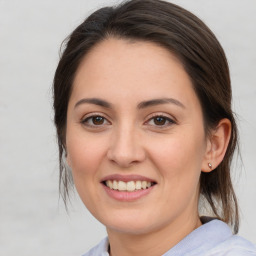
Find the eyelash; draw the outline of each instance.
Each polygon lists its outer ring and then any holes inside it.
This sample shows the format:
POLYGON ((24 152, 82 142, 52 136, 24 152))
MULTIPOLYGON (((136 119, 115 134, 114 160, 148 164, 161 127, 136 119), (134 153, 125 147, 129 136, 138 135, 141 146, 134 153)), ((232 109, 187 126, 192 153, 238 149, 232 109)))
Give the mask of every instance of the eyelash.
POLYGON ((101 114, 99 114, 95 113, 95 114, 88 116, 84 117, 81 121, 81 124, 86 126, 88 127, 97 128, 95 129, 100 128, 105 124, 98 125, 92 124, 89 123, 90 119, 92 123, 93 122, 93 118, 95 118, 99 117, 103 119, 103 122, 107 121, 109 124, 110 122, 106 120, 108 119, 101 114))
MULTIPOLYGON (((148 121, 145 122, 145 124, 148 124, 151 126, 154 126, 158 128, 159 129, 163 129, 177 123, 172 119, 162 114, 154 114, 149 117, 148 121), (163 125, 149 124, 152 121, 154 122, 156 118, 160 118, 164 119, 164 123, 163 125), (168 123, 168 124, 165 123, 169 122, 168 123)), ((97 128, 102 128, 103 125, 105 125, 104 123, 106 120, 108 124, 106 125, 112 124, 107 120, 106 116, 105 118, 102 114, 95 114, 88 116, 85 117, 81 120, 81 124, 86 126, 89 127, 99 129, 97 128), (93 122, 93 118, 97 118, 98 117, 103 119, 103 124, 98 125, 89 123, 89 121, 93 122)))
POLYGON ((174 124, 176 124, 176 122, 172 119, 163 114, 154 114, 150 116, 148 121, 146 121, 147 124, 151 121, 155 122, 153 121, 157 118, 163 118, 165 122, 164 125, 158 125, 154 124, 150 126, 155 126, 159 129, 163 129, 170 126, 174 124), (168 124, 165 123, 168 122, 168 124))

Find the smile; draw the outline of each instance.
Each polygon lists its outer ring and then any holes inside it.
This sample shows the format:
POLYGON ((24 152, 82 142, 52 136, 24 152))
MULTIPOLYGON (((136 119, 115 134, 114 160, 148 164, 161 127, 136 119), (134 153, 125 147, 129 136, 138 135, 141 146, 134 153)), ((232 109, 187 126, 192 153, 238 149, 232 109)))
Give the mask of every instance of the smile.
POLYGON ((135 201, 145 197, 146 196, 154 192, 157 182, 154 180, 148 177, 143 176, 134 174, 130 175, 126 175, 114 174, 113 175, 109 175, 105 177, 101 180, 101 184, 102 184, 104 190, 108 196, 118 201, 127 202, 135 201))
POLYGON ((141 190, 145 190, 156 184, 154 182, 144 181, 136 180, 138 181, 128 181, 128 182, 113 180, 108 180, 104 182, 104 185, 113 190, 124 191, 132 192, 134 191, 141 190))

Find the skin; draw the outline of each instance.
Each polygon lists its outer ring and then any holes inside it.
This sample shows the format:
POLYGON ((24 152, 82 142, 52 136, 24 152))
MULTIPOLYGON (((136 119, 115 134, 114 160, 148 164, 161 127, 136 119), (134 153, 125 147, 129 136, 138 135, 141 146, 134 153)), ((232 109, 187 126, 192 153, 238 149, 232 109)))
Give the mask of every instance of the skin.
POLYGON ((109 238, 112 256, 119 255, 161 255, 170 249, 186 236, 201 225, 198 210, 199 188, 199 179, 202 170, 207 172, 213 170, 221 161, 224 156, 230 134, 230 122, 223 118, 210 137, 206 137, 204 130, 202 110, 198 99, 192 87, 190 79, 178 59, 165 49, 155 44, 148 42, 130 42, 123 40, 110 38, 97 45, 85 56, 76 73, 71 96, 68 105, 66 137, 67 160, 72 170, 75 185, 84 204, 95 217, 106 226, 109 238), (124 175, 133 174, 145 176, 153 180, 157 183, 149 194, 137 200, 129 202, 120 202, 108 196, 100 182, 105 176, 113 174, 119 174, 124 175), (176 101, 139 108, 141 102, 163 98, 171 98, 176 101), (83 99, 98 98, 109 103, 111 108, 83 101, 83 99), (100 116, 100 121, 90 118, 92 115, 100 116), (159 123, 155 116, 163 116, 159 123), (214 166, 211 170, 208 166, 209 161, 214 166))

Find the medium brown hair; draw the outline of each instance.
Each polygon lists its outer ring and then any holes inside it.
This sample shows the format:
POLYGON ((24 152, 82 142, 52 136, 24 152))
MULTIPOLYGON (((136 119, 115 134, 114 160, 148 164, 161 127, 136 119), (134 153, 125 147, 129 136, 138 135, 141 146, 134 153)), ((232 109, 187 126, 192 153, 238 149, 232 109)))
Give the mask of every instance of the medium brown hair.
POLYGON ((232 157, 237 146, 237 127, 231 107, 232 94, 228 64, 223 49, 213 33, 199 18, 186 10, 174 4, 159 0, 131 0, 112 7, 101 8, 89 16, 83 23, 79 25, 65 41, 66 45, 61 57, 55 74, 53 86, 54 98, 55 122, 57 131, 59 150, 60 178, 60 188, 65 204, 68 197, 69 185, 72 185, 72 175, 63 162, 65 155, 65 144, 67 113, 68 102, 71 94, 73 81, 79 65, 84 56, 98 43, 110 37, 135 41, 146 41, 155 43, 167 49, 179 59, 190 78, 202 107, 206 134, 216 127, 219 121, 224 118, 229 119, 232 125, 231 138, 224 159, 217 168, 209 173, 201 172, 200 183, 200 194, 208 203, 214 215, 218 218, 233 226, 234 233, 238 233, 239 221, 238 206, 231 179, 230 170, 232 157))

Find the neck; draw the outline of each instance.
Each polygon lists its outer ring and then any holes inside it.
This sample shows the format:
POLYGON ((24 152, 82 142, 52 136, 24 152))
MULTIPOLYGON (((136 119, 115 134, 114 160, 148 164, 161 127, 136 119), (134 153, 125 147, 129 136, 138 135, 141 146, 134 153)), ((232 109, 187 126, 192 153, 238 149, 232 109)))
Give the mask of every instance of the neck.
POLYGON ((181 241, 185 237, 190 233, 197 228, 202 225, 202 224, 198 215, 197 216, 189 217, 184 222, 184 216, 182 216, 173 223, 168 224, 159 230, 155 230, 150 233, 140 234, 129 234, 109 229, 107 228, 110 245, 110 256, 116 256, 120 255, 125 256, 130 256, 145 255, 149 256, 162 255, 181 241))

